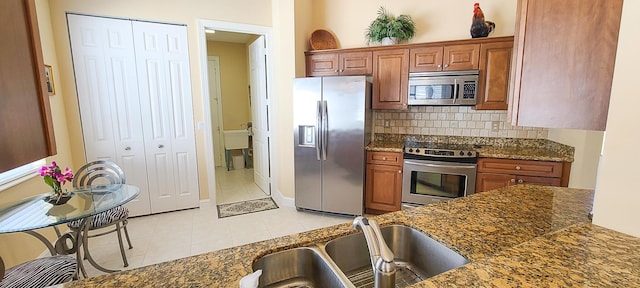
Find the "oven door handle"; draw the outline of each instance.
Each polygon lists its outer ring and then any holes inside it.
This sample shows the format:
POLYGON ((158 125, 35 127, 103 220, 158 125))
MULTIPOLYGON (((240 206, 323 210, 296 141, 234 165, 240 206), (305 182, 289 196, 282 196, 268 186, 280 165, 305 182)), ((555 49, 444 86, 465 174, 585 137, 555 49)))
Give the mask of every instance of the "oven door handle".
POLYGON ((454 79, 454 94, 452 98, 453 98, 453 103, 455 106, 457 99, 458 101, 459 95, 459 88, 458 79, 454 79))
POLYGON ((427 167, 440 168, 461 169, 474 169, 477 167, 474 165, 451 165, 433 164, 416 162, 408 160, 405 160, 404 164, 409 164, 414 165, 427 167))

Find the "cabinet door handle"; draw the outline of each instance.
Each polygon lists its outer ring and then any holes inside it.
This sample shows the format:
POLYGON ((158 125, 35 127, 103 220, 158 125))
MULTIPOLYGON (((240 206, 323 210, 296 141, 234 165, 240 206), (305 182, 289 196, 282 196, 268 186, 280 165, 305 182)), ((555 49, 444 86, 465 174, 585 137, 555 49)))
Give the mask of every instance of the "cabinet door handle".
POLYGON ((158 148, 164 148, 164 146, 165 145, 162 144, 158 145, 158 148))
POLYGON ((521 167, 520 166, 516 166, 515 169, 516 170, 521 170, 521 167))
POLYGON ((445 69, 446 68, 450 66, 447 64, 444 65, 445 69))
POLYGON ((437 67, 440 68, 443 66, 440 64, 438 64, 437 67))
POLYGON ((338 70, 333 71, 337 73, 340 71, 338 70))
POLYGON ((514 179, 510 179, 510 182, 514 183, 517 181, 514 179))
POLYGON ((521 184, 524 182, 522 179, 518 179, 518 183, 521 184))
POLYGON ((398 173, 401 174, 402 172, 402 170, 399 170, 398 173))
POLYGON ((132 148, 128 146, 123 149, 126 151, 130 151, 131 149, 132 148))
POLYGON ((387 159, 386 156, 383 156, 382 159, 384 161, 388 160, 387 159))

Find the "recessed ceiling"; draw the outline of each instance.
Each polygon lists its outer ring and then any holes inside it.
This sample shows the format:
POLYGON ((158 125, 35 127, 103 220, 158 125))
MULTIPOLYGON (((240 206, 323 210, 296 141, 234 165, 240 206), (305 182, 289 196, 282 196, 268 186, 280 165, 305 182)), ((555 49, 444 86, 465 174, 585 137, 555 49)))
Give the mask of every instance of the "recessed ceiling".
POLYGON ((254 41, 259 35, 232 32, 216 30, 216 33, 206 33, 206 39, 209 41, 227 42, 248 44, 254 41))

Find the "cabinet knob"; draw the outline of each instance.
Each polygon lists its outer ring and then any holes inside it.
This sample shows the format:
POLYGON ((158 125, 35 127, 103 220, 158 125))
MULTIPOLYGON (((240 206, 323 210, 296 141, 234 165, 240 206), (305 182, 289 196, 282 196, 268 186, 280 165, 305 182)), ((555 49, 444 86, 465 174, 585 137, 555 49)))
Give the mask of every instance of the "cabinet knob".
POLYGON ((440 68, 443 66, 440 64, 438 64, 437 67, 440 68))
POLYGON ((516 170, 521 170, 521 167, 520 166, 516 166, 515 169, 516 170))
POLYGON ((158 148, 164 148, 164 146, 165 145, 162 144, 158 145, 158 148))
POLYGON ((333 71, 337 73, 340 71, 338 70, 333 71))
POLYGON ((398 173, 401 174, 402 172, 402 170, 399 170, 398 173))
POLYGON ((515 179, 511 179, 510 182, 515 183, 516 180, 515 179))
POLYGON ((446 68, 450 66, 447 64, 444 65, 445 69, 446 68))
POLYGON ((521 184, 524 182, 522 179, 518 179, 518 183, 521 184))
POLYGON ((386 156, 383 156, 382 159, 384 161, 388 160, 387 159, 386 156))
POLYGON ((130 151, 131 149, 132 148, 128 146, 123 149, 126 151, 130 151))

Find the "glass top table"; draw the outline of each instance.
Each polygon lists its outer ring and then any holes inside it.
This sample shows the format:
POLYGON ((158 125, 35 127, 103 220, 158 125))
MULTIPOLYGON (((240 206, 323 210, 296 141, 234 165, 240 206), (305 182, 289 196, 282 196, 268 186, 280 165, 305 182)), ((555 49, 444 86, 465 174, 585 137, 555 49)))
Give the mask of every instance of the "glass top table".
POLYGON ((124 204, 135 198, 139 193, 139 188, 135 186, 123 184, 114 184, 110 185, 102 185, 70 190, 74 194, 67 203, 60 205, 54 205, 45 201, 45 198, 52 193, 46 193, 30 197, 17 201, 0 205, 0 234, 5 233, 28 231, 57 225, 79 219, 83 219, 124 204))

